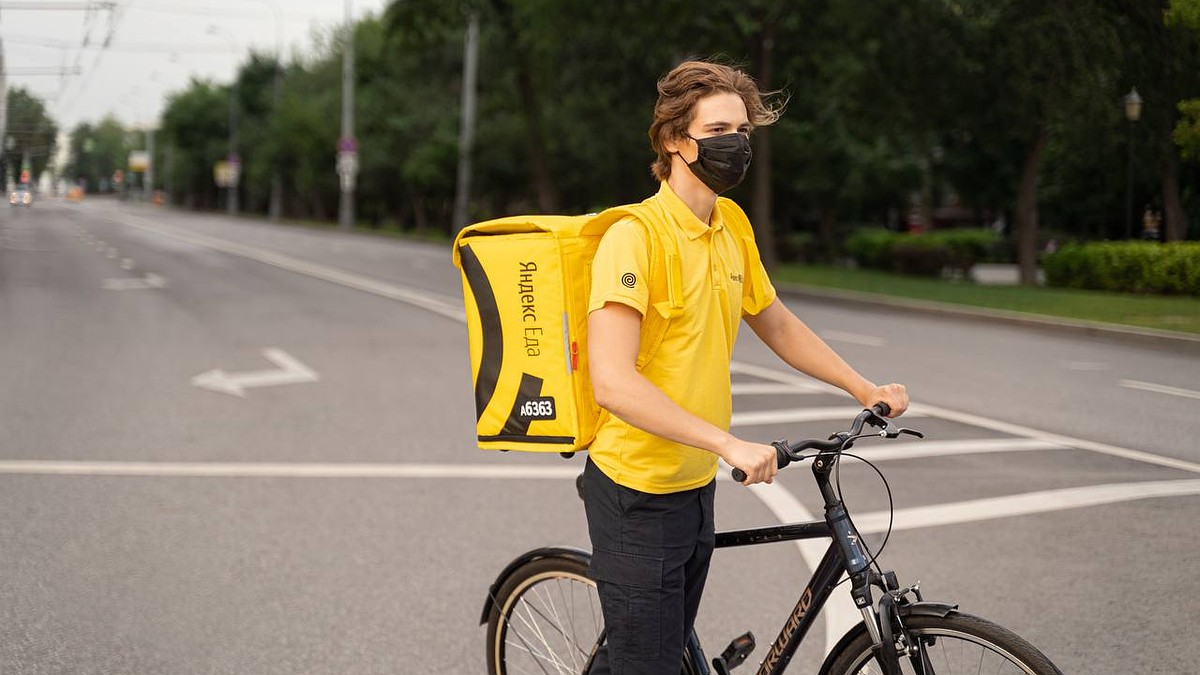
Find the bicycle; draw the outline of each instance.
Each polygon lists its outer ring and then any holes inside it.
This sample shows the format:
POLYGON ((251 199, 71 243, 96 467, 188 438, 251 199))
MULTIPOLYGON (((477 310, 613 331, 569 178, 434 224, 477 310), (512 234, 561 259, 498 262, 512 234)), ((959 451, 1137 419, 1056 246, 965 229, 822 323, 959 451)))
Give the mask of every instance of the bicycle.
MULTIPOLYGON (((835 433, 828 440, 774 441, 781 469, 791 463, 812 458, 812 470, 825 505, 825 520, 716 533, 716 548, 829 537, 831 543, 757 671, 757 675, 783 674, 814 620, 845 573, 849 577, 852 599, 864 618, 830 650, 819 671, 822 675, 954 675, 958 673, 1023 673, 1027 675, 1062 675, 1061 671, 1031 643, 999 625, 958 610, 955 604, 924 600, 918 584, 901 587, 894 572, 882 570, 862 540, 841 497, 836 469, 840 460, 859 438, 874 436, 893 439, 905 434, 924 437, 919 431, 898 427, 887 417, 888 407, 881 403, 858 414, 849 430, 835 433), (872 588, 882 591, 876 601, 872 588), (867 425, 880 431, 863 431, 867 425)), ((491 585, 480 624, 487 624, 487 654, 489 675, 533 673, 586 674, 605 635, 595 583, 586 576, 591 554, 576 548, 548 547, 527 552, 510 563, 491 585)), ((709 666, 694 630, 685 648, 682 675, 725 675, 746 660, 756 645, 751 633, 736 638, 709 666)), ((733 479, 741 482, 746 475, 734 468, 733 479)))

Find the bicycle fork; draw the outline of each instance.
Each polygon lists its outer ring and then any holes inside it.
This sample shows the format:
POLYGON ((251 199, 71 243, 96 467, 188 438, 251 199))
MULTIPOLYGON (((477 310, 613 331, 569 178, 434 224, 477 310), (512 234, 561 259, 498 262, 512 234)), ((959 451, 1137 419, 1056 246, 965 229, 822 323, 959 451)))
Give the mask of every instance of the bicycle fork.
POLYGON ((825 502, 825 517, 840 553, 851 583, 851 596, 863 619, 863 623, 873 644, 873 650, 885 675, 901 675, 900 658, 902 653, 912 659, 917 675, 931 674, 924 646, 918 639, 915 643, 905 631, 896 607, 897 602, 905 602, 904 596, 913 591, 920 602, 919 588, 915 585, 901 592, 894 572, 874 573, 861 539, 842 502, 830 487, 829 476, 838 458, 819 456, 814 463, 812 469, 825 502), (877 612, 871 586, 878 585, 883 591, 877 612))

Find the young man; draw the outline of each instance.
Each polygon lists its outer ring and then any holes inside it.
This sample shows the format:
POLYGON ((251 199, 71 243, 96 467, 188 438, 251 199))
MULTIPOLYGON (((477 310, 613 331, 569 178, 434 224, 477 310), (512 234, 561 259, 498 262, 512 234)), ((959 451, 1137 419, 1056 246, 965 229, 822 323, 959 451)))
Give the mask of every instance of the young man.
POLYGON ((865 407, 883 400, 899 416, 909 404, 903 385, 875 386, 852 369, 779 301, 760 263, 750 238, 743 239, 744 215, 734 203, 716 197, 740 182, 750 161, 749 135, 754 127, 773 123, 780 112, 765 105, 755 83, 743 72, 722 65, 693 61, 678 65, 658 83, 659 97, 649 134, 657 157, 652 168, 662 187, 649 203, 671 226, 681 264, 683 308, 671 321, 648 362, 638 363, 644 318, 663 299, 650 297, 651 250, 651 231, 633 218, 616 223, 606 234, 595 257, 589 312, 589 366, 597 401, 605 410, 584 471, 584 498, 593 550, 590 573, 597 582, 609 640, 591 670, 592 674, 667 675, 680 672, 684 645, 694 623, 714 544, 713 498, 718 457, 747 473, 746 485, 771 482, 778 468, 772 446, 740 440, 728 432, 732 408, 729 369, 736 333, 741 319, 791 367, 849 392, 865 407))

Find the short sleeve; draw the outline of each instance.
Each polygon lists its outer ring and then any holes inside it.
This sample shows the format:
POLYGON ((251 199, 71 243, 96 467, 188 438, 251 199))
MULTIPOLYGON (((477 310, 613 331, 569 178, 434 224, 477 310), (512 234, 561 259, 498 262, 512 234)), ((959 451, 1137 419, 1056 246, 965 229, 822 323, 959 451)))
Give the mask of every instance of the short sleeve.
POLYGON ((755 241, 751 237, 744 239, 744 244, 747 248, 747 260, 746 279, 743 286, 742 309, 743 316, 748 315, 756 315, 771 305, 777 297, 777 293, 762 263, 755 241))
POLYGON ((633 218, 625 218, 612 225, 602 238, 592 265, 591 287, 588 306, 589 313, 601 308, 608 302, 617 302, 633 308, 644 316, 649 305, 649 243, 645 227, 633 218))

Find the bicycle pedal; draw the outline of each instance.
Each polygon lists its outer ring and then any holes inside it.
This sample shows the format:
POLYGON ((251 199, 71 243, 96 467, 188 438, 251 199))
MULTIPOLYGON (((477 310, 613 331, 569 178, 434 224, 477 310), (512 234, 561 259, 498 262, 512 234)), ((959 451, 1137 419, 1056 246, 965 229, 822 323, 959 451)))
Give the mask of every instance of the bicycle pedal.
POLYGON ((717 675, 728 675, 730 671, 743 663, 756 647, 756 643, 752 632, 748 632, 736 638, 724 649, 719 657, 713 659, 712 665, 717 675))

